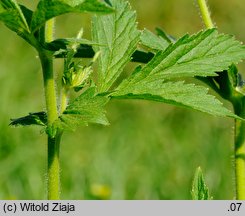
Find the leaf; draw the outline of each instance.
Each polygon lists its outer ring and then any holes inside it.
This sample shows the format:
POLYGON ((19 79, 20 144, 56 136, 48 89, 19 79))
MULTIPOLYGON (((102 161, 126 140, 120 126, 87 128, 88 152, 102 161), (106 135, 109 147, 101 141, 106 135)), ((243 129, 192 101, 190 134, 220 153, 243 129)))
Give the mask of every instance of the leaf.
POLYGON ((141 99, 157 101, 179 106, 195 109, 203 112, 218 116, 226 116, 230 117, 237 118, 237 116, 223 106, 223 104, 213 96, 208 94, 208 89, 204 87, 200 86, 196 86, 195 84, 186 84, 182 81, 176 82, 164 82, 158 81, 160 82, 144 83, 140 83, 130 90, 128 90, 132 93, 126 93, 121 92, 120 95, 116 92, 111 95, 114 97, 120 98, 135 99, 141 99))
POLYGON ((83 93, 78 97, 70 104, 68 106, 61 116, 59 118, 54 124, 56 128, 62 129, 65 130, 73 130, 79 125, 86 125, 89 123, 95 123, 99 124, 108 125, 109 124, 107 119, 105 116, 104 106, 109 100, 109 98, 104 96, 100 96, 96 95, 95 88, 89 88, 83 93))
POLYGON ((140 37, 141 42, 144 46, 148 47, 154 50, 164 50, 169 46, 170 42, 167 40, 154 34, 151 32, 145 29, 141 35, 141 39, 140 37))
POLYGON ((25 35, 30 33, 29 27, 25 17, 20 7, 16 1, 14 0, 1 0, 0 5, 0 20, 4 22, 6 26, 20 35, 25 35))
POLYGON ((108 90, 113 84, 119 76, 123 70, 125 66, 131 59, 131 57, 135 50, 140 37, 140 33, 137 29, 136 16, 135 12, 130 10, 130 6, 128 2, 121 0, 111 0, 110 2, 115 9, 115 13, 105 16, 94 16, 92 24, 92 30, 93 40, 99 44, 106 45, 101 47, 95 46, 93 47, 95 51, 99 51, 102 53, 98 59, 99 66, 98 71, 98 78, 99 92, 103 92, 108 90))
POLYGON ((75 12, 79 13, 82 12, 91 12, 100 13, 104 14, 113 12, 113 9, 102 2, 98 0, 40 0, 40 2, 38 3, 36 11, 34 11, 33 18, 31 26, 31 31, 34 32, 48 20, 52 18, 66 13, 75 12))
POLYGON ((28 25, 29 27, 31 24, 32 19, 33 11, 23 5, 19 5, 23 14, 28 25))
POLYGON ((160 79, 178 77, 210 76, 216 76, 216 71, 220 71, 227 70, 232 63, 237 63, 245 58, 245 46, 241 45, 239 41, 234 40, 234 38, 228 35, 218 34, 216 29, 210 29, 191 36, 187 35, 178 40, 176 43, 170 45, 167 50, 163 51, 159 51, 151 61, 143 69, 141 76, 145 76, 151 73, 156 79, 160 79))
POLYGON ((192 190, 191 192, 193 201, 194 200, 209 200, 213 198, 211 197, 210 197, 208 188, 205 183, 202 171, 200 167, 199 166, 196 170, 194 177, 193 183, 192 186, 192 190))
POLYGON ((8 125, 13 126, 28 126, 33 125, 46 126, 47 122, 47 116, 46 112, 36 112, 34 113, 29 113, 29 115, 19 118, 15 119, 11 119, 11 123, 8 125))
POLYGON ((221 105, 223 104, 217 100, 214 96, 208 95, 208 89, 203 87, 197 86, 193 84, 187 84, 174 78, 198 76, 217 76, 216 71, 222 71, 227 69, 232 62, 236 63, 245 58, 245 51, 244 46, 230 36, 224 35, 218 35, 216 30, 212 29, 197 34, 191 37, 187 35, 168 47, 165 51, 159 51, 151 61, 142 68, 138 67, 132 75, 121 83, 115 91, 111 95, 112 97, 129 98, 138 98, 150 100, 155 100, 163 102, 187 107, 218 116, 226 116, 239 118, 221 105))

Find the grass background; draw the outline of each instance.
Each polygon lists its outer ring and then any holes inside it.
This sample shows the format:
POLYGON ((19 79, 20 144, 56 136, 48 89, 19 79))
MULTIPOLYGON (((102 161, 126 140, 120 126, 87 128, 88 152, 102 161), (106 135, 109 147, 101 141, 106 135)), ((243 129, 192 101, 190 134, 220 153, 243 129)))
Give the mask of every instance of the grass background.
MULTIPOLYGON (((233 151, 233 120, 213 117, 202 113, 155 102, 122 100, 115 100, 107 105, 107 112, 111 125, 107 127, 95 125, 79 128, 74 134, 65 132, 61 146, 61 163, 62 199, 191 199, 190 193, 192 180, 195 170, 199 165, 203 169, 207 183, 214 199, 233 199, 234 193, 234 179, 232 155, 233 151)), ((8 126, 10 118, 19 117, 31 112, 44 110, 45 105, 40 66, 36 52, 1 23, 0 28, 0 153, 0 199, 46 199, 46 193, 46 139, 40 128, 12 128, 8 126)), ((139 29, 147 28, 153 31, 156 26, 161 27, 174 36, 179 37, 186 33, 195 33, 203 27, 195 1, 181 0, 130 0, 131 5, 138 13, 139 29)), ((210 0, 210 7, 213 13, 213 18, 221 32, 234 34, 240 41, 245 41, 245 26, 244 17, 245 5, 243 0, 224 1, 218 0, 210 0)), ((90 15, 64 15, 57 19, 56 37, 72 37, 83 25, 86 37, 90 37, 90 15)), ((18 1, 32 8, 36 5, 37 1, 22 0, 18 1)), ((56 73, 58 78, 62 68, 62 61, 56 61, 56 73)), ((244 63, 238 66, 242 72, 245 68, 244 63)), ((135 65, 129 65, 129 70, 135 65)))

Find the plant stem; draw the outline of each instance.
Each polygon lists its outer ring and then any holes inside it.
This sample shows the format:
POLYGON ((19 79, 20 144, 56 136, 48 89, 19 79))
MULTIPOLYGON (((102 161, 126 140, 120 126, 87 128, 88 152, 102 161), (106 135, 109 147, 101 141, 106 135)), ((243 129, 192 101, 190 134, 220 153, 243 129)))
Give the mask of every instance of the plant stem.
MULTIPOLYGON (((45 51, 41 50, 40 52, 39 50, 39 55, 42 65, 44 84, 45 96, 48 121, 48 127, 52 127, 53 122, 58 118, 57 105, 56 100, 55 87, 53 71, 53 64, 52 55, 51 55, 45 51)), ((56 140, 56 138, 57 134, 54 138, 49 133, 48 136, 48 199, 53 199, 51 200, 59 199, 60 182, 59 178, 59 144, 56 140)))
MULTIPOLYGON (((240 120, 235 120, 235 138, 234 142, 235 142, 234 150, 235 170, 236 191, 236 199, 241 200, 245 200, 245 122, 240 120)), ((241 117, 245 119, 245 97, 243 97, 238 100, 237 99, 237 103, 233 103, 234 109, 236 114, 241 117)))
POLYGON ((59 153, 60 139, 58 139, 58 133, 55 138, 48 136, 48 199, 51 200, 59 200, 60 198, 60 172, 59 157, 59 153))
MULTIPOLYGON (((53 70, 53 58, 52 53, 43 49, 44 48, 39 48, 39 55, 42 65, 44 85, 46 105, 48 122, 48 126, 52 131, 52 126, 54 122, 58 117, 57 104, 55 85, 53 70)), ((51 134, 47 132, 48 138, 48 180, 47 184, 48 198, 50 200, 56 200, 60 199, 60 172, 59 157, 59 153, 60 139, 58 131, 56 134, 53 131, 51 134)), ((45 42, 49 42, 53 40, 53 36, 54 20, 50 20, 46 23, 43 37, 44 37, 45 42)))
POLYGON ((48 120, 48 124, 50 125, 58 118, 57 107, 56 98, 55 87, 53 71, 53 64, 52 55, 47 52, 48 51, 42 50, 40 51, 39 52, 39 56, 42 64, 43 76, 44 84, 45 96, 47 112, 48 120))
POLYGON ((214 28, 214 25, 212 21, 208 7, 206 0, 198 0, 198 2, 201 13, 205 26, 209 29, 210 28, 214 28))

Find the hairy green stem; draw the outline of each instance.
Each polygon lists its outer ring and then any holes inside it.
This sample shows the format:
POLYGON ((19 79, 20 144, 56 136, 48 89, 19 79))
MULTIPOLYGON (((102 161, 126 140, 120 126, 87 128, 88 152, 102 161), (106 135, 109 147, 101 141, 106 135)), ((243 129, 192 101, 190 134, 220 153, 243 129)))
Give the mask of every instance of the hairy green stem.
POLYGON ((207 28, 214 28, 214 25, 212 21, 208 7, 206 0, 198 0, 198 2, 201 13, 204 23, 207 28))
MULTIPOLYGON (((234 152, 235 173, 236 187, 236 199, 241 200, 245 200, 245 122, 240 120, 235 120, 235 138, 234 143, 235 141, 234 152)), ((233 103, 235 112, 239 117, 245 118, 245 97, 244 97, 237 99, 237 103, 233 103)))
POLYGON ((56 200, 60 199, 60 172, 59 157, 59 153, 60 139, 57 134, 55 138, 53 138, 49 136, 48 139, 48 199, 51 200, 56 200))
MULTIPOLYGON (((53 71, 53 64, 52 55, 51 55, 45 51, 41 50, 40 52, 39 50, 39 55, 42 65, 44 85, 46 105, 48 122, 48 127, 52 127, 53 122, 58 118, 57 105, 56 100, 55 85, 53 71)), ((52 137, 52 135, 48 134, 48 199, 53 199, 51 200, 59 199, 60 182, 59 178, 59 143, 56 141, 56 137, 52 137)))
POLYGON ((47 52, 47 51, 42 50, 40 51, 39 52, 39 56, 42 64, 43 76, 44 84, 45 96, 46 104, 48 119, 48 124, 50 125, 58 118, 57 107, 55 89, 54 77, 53 72, 53 64, 52 55, 47 52))
MULTIPOLYGON (((52 130, 52 126, 54 122, 58 117, 57 103, 55 85, 53 69, 53 58, 52 53, 41 48, 39 48, 39 55, 42 65, 44 85, 46 105, 48 122, 48 128, 52 130)), ((60 174, 59 155, 60 137, 58 131, 55 135, 54 131, 53 133, 47 132, 48 138, 48 175, 47 173, 48 180, 47 184, 48 188, 48 200, 56 200, 60 199, 60 174)), ((44 33, 43 37, 44 37, 45 42, 49 42, 53 40, 53 36, 54 20, 51 20, 46 23, 43 33, 44 33)))

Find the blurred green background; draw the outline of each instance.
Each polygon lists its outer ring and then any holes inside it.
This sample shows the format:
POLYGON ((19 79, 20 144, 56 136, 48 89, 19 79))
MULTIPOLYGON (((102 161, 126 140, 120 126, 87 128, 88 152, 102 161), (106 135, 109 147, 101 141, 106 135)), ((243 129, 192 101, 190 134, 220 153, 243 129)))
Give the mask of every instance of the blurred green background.
MULTIPOLYGON (((107 114, 111 124, 107 127, 95 125, 80 128, 74 133, 65 133, 61 146, 61 165, 62 199, 191 199, 190 193, 193 175, 196 168, 200 165, 204 172, 206 181, 214 199, 233 199, 234 194, 233 151, 233 120, 214 117, 202 113, 155 102, 125 100, 120 102, 115 100, 107 105, 107 114)), ((0 120, 0 199, 46 199, 46 139, 40 128, 12 128, 8 126, 11 118, 19 117, 31 112, 41 111, 45 109, 44 97, 40 64, 37 58, 37 54, 31 47, 0 23, 0 120)), ((130 0, 132 6, 138 13, 139 29, 147 28, 153 31, 156 26, 161 27, 174 36, 179 37, 186 33, 194 33, 203 28, 195 0, 130 0)), ((221 32, 234 34, 237 39, 245 42, 245 24, 244 19, 245 7, 244 0, 209 0, 212 16, 221 32)), ((90 15, 65 15, 57 18, 56 37, 72 37, 83 25, 86 37, 90 37, 90 15)), ((22 0, 21 3, 33 8, 38 1, 22 0)), ((56 63, 56 71, 58 77, 61 72, 62 63, 59 59, 56 63)), ((245 68, 243 63, 238 67, 242 72, 245 68)), ((136 65, 129 65, 129 69, 136 65)))

